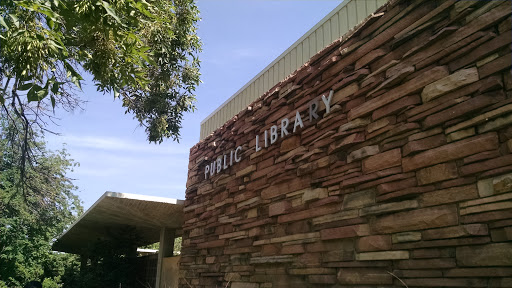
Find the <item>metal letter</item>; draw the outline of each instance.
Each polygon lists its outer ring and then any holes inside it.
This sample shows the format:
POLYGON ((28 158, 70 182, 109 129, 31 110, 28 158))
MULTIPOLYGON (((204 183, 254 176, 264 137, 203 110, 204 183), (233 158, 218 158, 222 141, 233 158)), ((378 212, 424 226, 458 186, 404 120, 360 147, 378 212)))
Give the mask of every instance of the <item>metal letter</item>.
POLYGON ((319 117, 316 112, 318 108, 318 99, 316 99, 312 101, 309 106, 309 121, 311 122, 314 120, 312 119, 317 119, 319 117))
POLYGON ((329 113, 330 111, 330 102, 331 102, 334 91, 335 90, 330 90, 329 95, 327 99, 326 100, 325 95, 322 95, 322 100, 324 103, 326 107, 326 111, 324 115, 329 113))
POLYGON ((272 127, 271 125, 270 132, 270 144, 272 144, 276 142, 278 138, 277 127, 278 126, 274 125, 272 127))
POLYGON ((210 176, 213 176, 215 173, 215 167, 216 161, 214 160, 210 165, 210 176))
POLYGON ((264 141, 265 147, 268 147, 268 132, 266 129, 264 132, 264 141))
POLYGON ((225 153, 223 156, 223 169, 227 169, 228 167, 227 162, 226 164, 227 160, 227 156, 225 153))
POLYGON ((222 161, 221 157, 219 157, 216 159, 217 165, 217 173, 220 173, 222 169, 222 161))
POLYGON ((235 151, 235 160, 237 163, 241 161, 241 156, 239 157, 237 156, 239 152, 240 149, 240 151, 242 150, 242 146, 238 146, 235 151))
POLYGON ((297 126, 300 126, 302 129, 304 126, 299 112, 297 109, 296 114, 294 125, 293 132, 295 133, 297 126))
POLYGON ((259 135, 256 135, 256 143, 255 152, 257 152, 261 150, 263 148, 259 147, 259 135))
POLYGON ((281 138, 284 138, 285 135, 288 135, 287 127, 289 124, 289 119, 287 118, 283 118, 281 121, 281 138))
POLYGON ((211 166, 207 165, 205 167, 205 181, 208 177, 207 176, 210 169, 210 167, 211 166))

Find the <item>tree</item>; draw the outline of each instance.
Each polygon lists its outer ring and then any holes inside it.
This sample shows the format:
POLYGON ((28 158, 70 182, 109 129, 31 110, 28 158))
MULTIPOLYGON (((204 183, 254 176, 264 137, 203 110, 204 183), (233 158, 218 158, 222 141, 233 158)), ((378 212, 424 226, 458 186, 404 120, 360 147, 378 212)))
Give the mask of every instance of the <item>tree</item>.
MULTIPOLYGON (((149 142, 161 143, 165 137, 179 141, 183 113, 194 110, 195 88, 199 83, 199 61, 196 56, 200 49, 200 41, 196 33, 196 24, 199 18, 197 8, 192 0, 125 0, 107 1, 101 0, 89 1, 34 0, 30 1, 0 1, 0 101, 3 111, 15 126, 16 133, 23 135, 26 140, 34 124, 44 131, 46 122, 52 121, 55 108, 72 109, 81 103, 76 93, 81 87, 84 73, 90 74, 98 91, 120 97, 127 113, 131 113, 146 130, 149 142), (15 118, 23 119, 19 124, 15 118)), ((31 153, 25 140, 22 158, 30 160, 31 153)))
POLYGON ((4 115, 0 114, 0 172, 0 287, 18 287, 30 280, 48 278, 47 282, 57 280, 66 273, 66 269, 76 267, 77 260, 71 255, 56 254, 51 251, 51 241, 65 229, 82 211, 79 199, 73 192, 76 188, 66 174, 75 164, 69 157, 65 150, 55 152, 47 150, 37 130, 27 141, 34 152, 33 159, 33 165, 27 167, 26 173, 27 181, 24 187, 20 186, 20 176, 18 172, 20 163, 21 146, 11 142, 13 138, 18 141, 24 141, 22 136, 16 134, 15 128, 6 121, 4 115))

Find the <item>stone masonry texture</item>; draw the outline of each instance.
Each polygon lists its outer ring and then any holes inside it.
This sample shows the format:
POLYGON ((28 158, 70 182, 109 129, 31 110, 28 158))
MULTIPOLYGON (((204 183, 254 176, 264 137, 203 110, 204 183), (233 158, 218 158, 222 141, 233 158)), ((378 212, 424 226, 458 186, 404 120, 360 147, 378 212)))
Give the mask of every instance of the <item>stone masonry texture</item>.
POLYGON ((511 1, 453 1, 391 0, 346 35, 327 46, 304 65, 191 149, 184 213, 180 287, 248 287, 252 288, 307 287, 406 287, 464 287, 512 287, 512 12, 511 1), (239 161, 225 166, 222 157, 240 146, 239 161), (205 166, 222 162, 221 171, 205 178, 205 166), (303 123, 295 125, 298 112, 303 123), (322 101, 331 95, 329 107, 322 101), (269 144, 263 144, 266 130, 269 144), (275 124, 274 138, 269 137, 275 124))

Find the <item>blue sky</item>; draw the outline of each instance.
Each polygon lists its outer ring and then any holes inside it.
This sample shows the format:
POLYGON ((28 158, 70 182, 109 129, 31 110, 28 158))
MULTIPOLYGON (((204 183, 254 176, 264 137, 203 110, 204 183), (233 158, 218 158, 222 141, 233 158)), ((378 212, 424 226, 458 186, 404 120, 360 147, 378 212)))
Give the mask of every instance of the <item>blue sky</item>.
POLYGON ((198 33, 203 43, 203 51, 199 56, 202 62, 201 69, 203 83, 197 88, 197 110, 192 114, 185 115, 180 143, 168 140, 159 145, 148 144, 144 130, 129 114, 125 114, 120 101, 114 101, 113 96, 98 93, 90 81, 83 86, 82 99, 87 101, 82 108, 70 113, 60 111, 56 116, 61 119, 51 130, 61 133, 61 137, 47 134, 46 138, 51 149, 59 149, 64 146, 74 160, 80 163, 69 176, 75 179, 74 183, 79 187, 78 194, 83 202, 84 208, 88 208, 106 191, 129 193, 184 199, 185 195, 189 149, 199 141, 200 122, 257 74, 339 4, 341 0, 292 1, 210 0, 202 0, 197 2, 202 20, 199 24, 198 33))

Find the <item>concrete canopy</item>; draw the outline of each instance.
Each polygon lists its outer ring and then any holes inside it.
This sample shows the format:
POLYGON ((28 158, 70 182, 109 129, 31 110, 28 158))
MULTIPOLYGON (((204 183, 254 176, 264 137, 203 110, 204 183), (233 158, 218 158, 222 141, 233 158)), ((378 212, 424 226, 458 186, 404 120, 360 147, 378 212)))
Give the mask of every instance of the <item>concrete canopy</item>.
POLYGON ((126 236, 127 227, 134 228, 139 239, 137 245, 140 246, 154 243, 159 241, 162 227, 176 230, 176 236, 179 236, 183 222, 183 205, 184 201, 175 199, 132 194, 112 192, 106 192, 59 237, 53 245, 54 250, 71 253, 79 254, 89 246, 97 241, 106 240, 116 240, 126 236))

